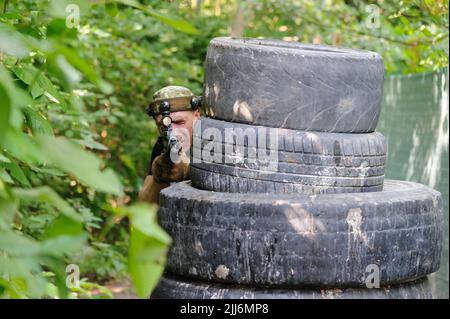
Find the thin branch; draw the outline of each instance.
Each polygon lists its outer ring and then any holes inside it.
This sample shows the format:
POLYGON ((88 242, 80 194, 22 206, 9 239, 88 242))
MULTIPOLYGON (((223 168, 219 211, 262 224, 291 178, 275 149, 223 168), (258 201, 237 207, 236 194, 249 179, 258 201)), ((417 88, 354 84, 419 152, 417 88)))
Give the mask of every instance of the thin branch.
POLYGON ((2 11, 3 14, 7 12, 6 11, 9 0, 4 0, 3 7, 3 13, 2 11))

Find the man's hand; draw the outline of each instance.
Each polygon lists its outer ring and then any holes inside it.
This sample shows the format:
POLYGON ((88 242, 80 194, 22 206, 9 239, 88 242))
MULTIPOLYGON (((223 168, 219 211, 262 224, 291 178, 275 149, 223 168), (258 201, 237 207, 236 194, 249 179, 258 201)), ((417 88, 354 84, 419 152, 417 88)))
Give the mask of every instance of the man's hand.
POLYGON ((168 184, 171 182, 179 182, 187 179, 189 175, 189 160, 185 153, 181 151, 176 164, 171 161, 169 153, 167 152, 160 155, 155 158, 152 165, 152 174, 156 182, 160 184, 168 184))

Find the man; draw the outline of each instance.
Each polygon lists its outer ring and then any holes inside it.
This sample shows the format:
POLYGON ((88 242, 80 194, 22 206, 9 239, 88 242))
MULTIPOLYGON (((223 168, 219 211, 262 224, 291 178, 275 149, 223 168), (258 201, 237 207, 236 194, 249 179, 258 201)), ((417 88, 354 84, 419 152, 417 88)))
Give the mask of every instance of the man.
POLYGON ((192 141, 192 134, 194 123, 200 117, 199 104, 194 95, 189 89, 179 86, 167 86, 154 93, 152 102, 151 102, 147 111, 150 116, 152 116, 160 132, 162 131, 163 125, 163 116, 161 108, 162 103, 168 103, 170 114, 173 135, 177 137, 180 142, 181 148, 178 160, 172 159, 169 151, 163 152, 164 146, 163 136, 159 137, 153 149, 147 176, 144 181, 144 185, 139 193, 139 200, 151 203, 159 203, 159 192, 173 182, 179 182, 188 178, 189 174, 189 160, 186 153, 190 148, 192 141))

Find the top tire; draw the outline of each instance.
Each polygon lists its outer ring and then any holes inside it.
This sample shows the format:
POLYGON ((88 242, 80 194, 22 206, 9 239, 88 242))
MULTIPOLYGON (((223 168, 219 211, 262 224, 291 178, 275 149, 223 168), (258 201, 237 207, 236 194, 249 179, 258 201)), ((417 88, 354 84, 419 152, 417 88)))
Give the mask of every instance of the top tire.
POLYGON ((383 90, 384 64, 380 55, 372 52, 318 45, 312 45, 276 40, 250 39, 220 37, 212 40, 209 45, 205 65, 204 95, 206 112, 209 117, 222 120, 274 127, 313 131, 352 133, 374 132, 380 113, 383 90))

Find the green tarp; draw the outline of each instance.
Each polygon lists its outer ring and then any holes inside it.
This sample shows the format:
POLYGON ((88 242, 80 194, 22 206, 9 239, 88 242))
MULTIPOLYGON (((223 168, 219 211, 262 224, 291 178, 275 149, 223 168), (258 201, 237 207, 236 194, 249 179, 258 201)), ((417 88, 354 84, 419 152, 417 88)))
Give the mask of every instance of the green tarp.
POLYGON ((383 106, 377 130, 386 136, 388 147, 388 156, 386 178, 414 181, 425 184, 441 192, 443 197, 445 221, 444 240, 444 248, 440 270, 430 277, 434 295, 438 298, 449 298, 449 292, 449 192, 449 103, 448 68, 439 72, 408 75, 395 75, 387 76, 385 80, 383 106))

